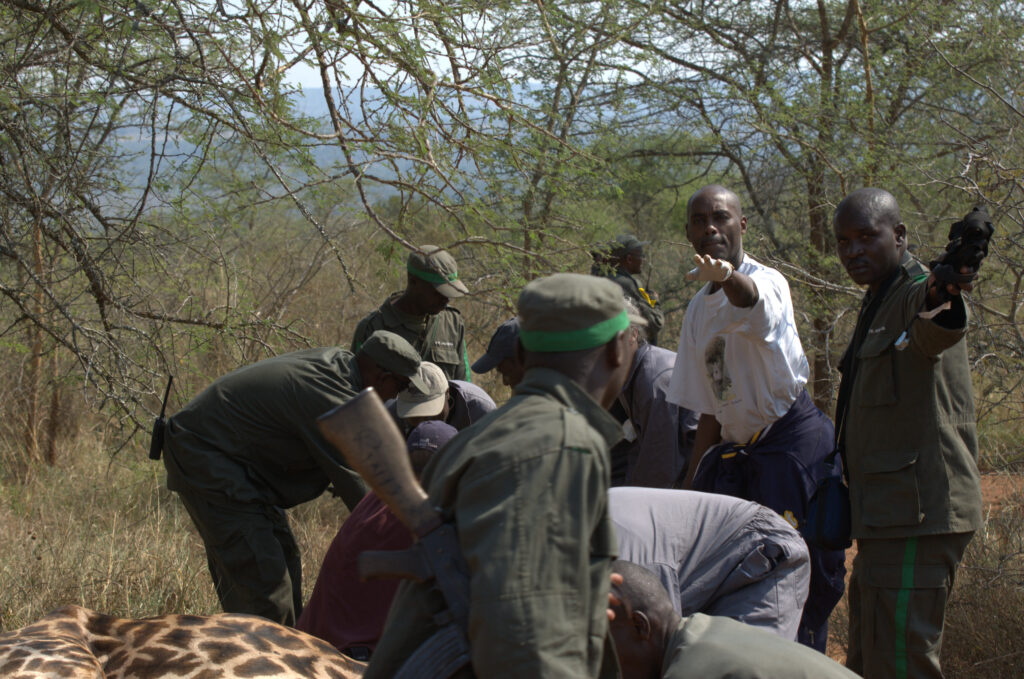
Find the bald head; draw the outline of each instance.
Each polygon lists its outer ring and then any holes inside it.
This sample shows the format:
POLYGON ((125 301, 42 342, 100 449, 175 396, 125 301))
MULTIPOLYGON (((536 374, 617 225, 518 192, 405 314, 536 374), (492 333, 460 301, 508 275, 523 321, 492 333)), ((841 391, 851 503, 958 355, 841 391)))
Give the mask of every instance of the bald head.
POLYGON ((735 209, 738 215, 742 215, 742 207, 738 196, 732 191, 723 185, 717 184, 712 184, 701 188, 690 197, 687 203, 688 210, 698 198, 702 198, 714 195, 721 195, 730 206, 735 209))
POLYGON ((616 588, 616 592, 622 602, 633 610, 641 610, 645 612, 663 612, 672 610, 671 600, 664 586, 654 573, 640 565, 624 560, 615 560, 612 565, 612 572, 623 575, 623 583, 616 588))
POLYGON ((609 626, 619 659, 624 679, 660 678, 665 651, 680 619, 679 614, 673 609, 668 592, 654 574, 641 566, 627 561, 618 560, 612 563, 612 572, 622 575, 622 583, 612 586, 612 592, 622 603, 612 608, 616 616, 609 626))
POLYGON ((869 221, 880 226, 894 226, 902 222, 898 204, 894 196, 885 190, 874 188, 862 188, 852 192, 839 203, 834 214, 834 222, 842 218, 850 218, 869 221))

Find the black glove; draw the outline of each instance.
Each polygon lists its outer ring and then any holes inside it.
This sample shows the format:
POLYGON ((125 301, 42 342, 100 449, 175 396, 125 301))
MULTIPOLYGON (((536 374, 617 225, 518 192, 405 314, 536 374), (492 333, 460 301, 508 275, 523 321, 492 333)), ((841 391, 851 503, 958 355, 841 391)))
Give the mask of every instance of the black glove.
POLYGON ((952 224, 949 235, 949 241, 944 252, 929 265, 936 278, 943 284, 957 284, 972 282, 976 277, 982 261, 988 255, 988 244, 994 232, 994 227, 985 206, 979 205, 973 208, 963 219, 952 224), (960 272, 965 266, 972 271, 965 274, 960 272))

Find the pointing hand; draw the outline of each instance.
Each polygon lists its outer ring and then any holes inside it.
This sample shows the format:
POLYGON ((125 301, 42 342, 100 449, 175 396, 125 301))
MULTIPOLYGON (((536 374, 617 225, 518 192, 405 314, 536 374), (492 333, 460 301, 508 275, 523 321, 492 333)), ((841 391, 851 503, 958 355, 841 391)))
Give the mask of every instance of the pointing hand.
POLYGON ((732 275, 734 268, 730 262, 713 258, 709 255, 704 256, 700 255, 695 255, 693 260, 697 267, 686 274, 686 279, 690 281, 707 281, 715 283, 721 283, 725 281, 732 275))

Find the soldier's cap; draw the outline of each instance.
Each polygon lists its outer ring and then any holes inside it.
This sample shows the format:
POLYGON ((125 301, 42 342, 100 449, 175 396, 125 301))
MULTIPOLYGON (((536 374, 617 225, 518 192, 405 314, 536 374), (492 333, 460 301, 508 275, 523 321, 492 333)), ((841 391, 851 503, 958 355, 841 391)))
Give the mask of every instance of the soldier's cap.
POLYGON ((419 381, 423 384, 423 388, 411 385, 398 394, 396 400, 397 415, 402 418, 421 417, 432 417, 438 415, 442 412, 449 387, 448 379, 441 368, 431 362, 423 361, 419 365, 418 375, 419 381))
POLYGON ((407 259, 407 271, 411 274, 434 285, 438 292, 449 298, 455 298, 460 297, 468 293, 468 288, 458 278, 456 259, 448 252, 435 245, 422 245, 419 249, 410 253, 407 259))
POLYGON ((621 287, 610 280, 598 277, 572 273, 559 273, 533 281, 524 288, 518 299, 519 341, 528 352, 565 352, 589 349, 605 344, 630 325, 631 319, 626 310, 621 287))
POLYGON ((485 354, 478 359, 471 367, 472 371, 479 374, 484 374, 495 368, 504 360, 515 356, 519 333, 519 318, 513 318, 501 324, 492 336, 487 347, 485 354))
POLYGON ((419 377, 419 369, 421 362, 420 356, 410 343, 400 336, 387 330, 377 330, 360 346, 359 351, 366 354, 382 370, 409 378, 411 387, 423 390, 425 386, 419 377))
POLYGON ((407 438, 407 447, 409 451, 420 449, 428 450, 435 452, 442 447, 458 433, 454 427, 440 420, 429 420, 418 425, 412 430, 407 438))
POLYGON ((623 257, 629 254, 639 255, 643 253, 643 248, 650 243, 647 241, 641 241, 635 236, 631 234, 619 234, 612 242, 610 246, 610 252, 613 257, 623 257))

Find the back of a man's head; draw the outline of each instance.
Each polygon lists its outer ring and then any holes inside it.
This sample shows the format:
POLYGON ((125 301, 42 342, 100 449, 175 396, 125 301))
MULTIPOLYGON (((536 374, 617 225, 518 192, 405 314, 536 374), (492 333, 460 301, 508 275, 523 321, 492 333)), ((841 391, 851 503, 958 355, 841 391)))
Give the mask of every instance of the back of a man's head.
POLYGON ((532 281, 523 290, 518 298, 519 336, 523 369, 528 372, 533 367, 545 367, 562 373, 575 381, 606 407, 607 393, 621 388, 632 356, 625 333, 630 324, 620 287, 610 280, 574 273, 559 273, 532 281), (621 368, 624 360, 627 369, 621 368))
POLYGON ((622 582, 612 585, 612 593, 621 603, 611 606, 615 616, 610 623, 610 633, 615 644, 623 674, 626 679, 637 677, 659 677, 662 663, 668 642, 680 619, 679 615, 673 608, 669 594, 655 575, 643 567, 629 561, 617 560, 612 563, 612 572, 622 576, 622 582))

